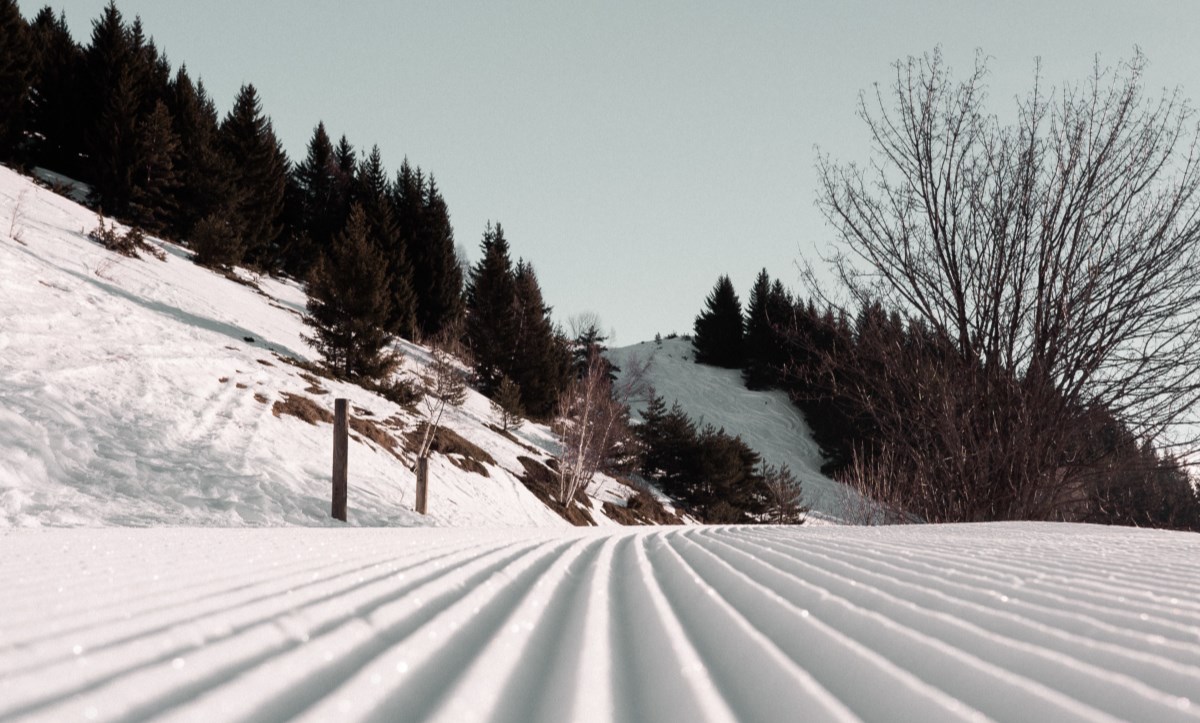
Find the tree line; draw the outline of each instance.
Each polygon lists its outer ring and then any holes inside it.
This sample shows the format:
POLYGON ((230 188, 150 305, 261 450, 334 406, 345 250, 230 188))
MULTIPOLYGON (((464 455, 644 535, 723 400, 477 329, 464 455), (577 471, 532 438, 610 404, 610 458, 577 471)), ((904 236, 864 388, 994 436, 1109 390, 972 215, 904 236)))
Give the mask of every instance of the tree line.
POLYGON ((760 273, 745 318, 729 278, 720 278, 694 327, 697 360, 744 369, 747 382, 786 388, 805 414, 828 459, 824 469, 868 499, 866 518, 905 521, 1065 520, 1200 530, 1200 499, 1187 467, 1194 460, 1200 381, 1200 214, 1200 160, 1190 151, 1197 136, 1189 104, 1173 93, 1148 99, 1140 82, 1146 61, 1140 56, 1051 95, 1036 89, 1019 103, 1017 124, 1006 127, 984 109, 986 65, 981 59, 966 80, 955 81, 938 52, 896 64, 896 83, 859 107, 878 157, 869 167, 822 162, 822 207, 843 243, 831 264, 846 301, 835 305, 810 273, 811 299, 792 298, 760 273))
POLYGON ((304 159, 293 163, 284 151, 253 84, 243 85, 223 119, 202 83, 183 66, 174 69, 137 18, 129 24, 111 1, 95 21, 87 44, 75 43, 62 16, 45 7, 27 23, 14 0, 0 0, 0 161, 21 166, 41 166, 82 182, 92 188, 90 202, 104 214, 192 247, 199 263, 219 268, 239 265, 305 280, 349 222, 352 209, 361 206, 372 241, 385 262, 391 302, 388 328, 406 336, 430 336, 461 315, 463 279, 446 205, 433 175, 404 163, 393 178, 383 166, 378 146, 359 153, 344 135, 335 145, 321 122, 316 125, 304 159))
MULTIPOLYGON (((75 43, 63 17, 46 6, 27 23, 14 0, 0 0, 0 161, 18 166, 43 167, 88 185, 92 207, 135 228, 189 246, 197 263, 226 272, 239 265, 262 273, 286 275, 307 283, 307 341, 320 353, 329 372, 413 404, 419 396, 445 401, 436 389, 456 387, 456 369, 445 354, 452 349, 470 365, 472 384, 492 399, 505 434, 524 416, 552 423, 563 449, 558 471, 564 501, 589 484, 597 471, 630 472, 641 449, 629 426, 629 386, 618 384, 615 367, 603 357, 605 337, 593 317, 568 334, 554 323, 532 262, 513 258, 501 223, 489 224, 482 236, 479 261, 467 269, 456 251, 448 207, 432 174, 405 162, 393 176, 384 168, 379 147, 360 153, 343 134, 335 143, 323 122, 316 123, 303 160, 289 160, 252 83, 241 87, 227 115, 220 117, 201 80, 193 78, 185 65, 174 69, 137 18, 128 24, 113 1, 94 22, 87 44, 75 43), (392 376, 399 361, 395 338, 425 340, 434 347, 436 378, 429 389, 408 388, 392 376)), ((687 498, 700 515, 732 522, 735 509, 757 514, 766 507, 734 500, 732 487, 687 498)), ((727 436, 706 433, 691 444, 731 444, 727 436)))
MULTIPOLYGON (((795 405, 802 410, 826 459, 822 471, 853 488, 873 503, 859 511, 864 520, 915 521, 979 521, 1013 519, 1046 519, 1200 530, 1200 502, 1183 461, 1138 434, 1112 410, 1096 404, 1075 406, 1053 396, 1028 400, 1011 410, 1026 383, 1018 376, 994 381, 979 363, 965 363, 954 343, 922 320, 870 297, 853 312, 837 305, 794 296, 764 270, 757 277, 745 312, 728 276, 720 276, 695 322, 692 344, 697 362, 741 370, 747 387, 786 390, 795 405), (1019 502, 1010 475, 1020 470, 1013 465, 1039 446, 1029 434, 1052 437, 1056 452, 1038 468, 1050 487, 1026 502, 1019 502), (1029 416, 1050 415, 1070 423, 1029 427, 1029 416)), ((681 409, 665 413, 660 404, 647 410, 646 418, 670 431, 687 429, 681 409)), ((670 470, 673 464, 648 461, 648 465, 670 470)))

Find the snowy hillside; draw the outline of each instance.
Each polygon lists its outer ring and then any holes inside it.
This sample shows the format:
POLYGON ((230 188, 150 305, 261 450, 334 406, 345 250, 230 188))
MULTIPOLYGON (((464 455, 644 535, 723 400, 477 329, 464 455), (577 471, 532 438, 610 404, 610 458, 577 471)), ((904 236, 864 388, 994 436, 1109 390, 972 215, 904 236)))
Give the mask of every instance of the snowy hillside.
MULTIPOLYGON (((431 462, 429 517, 412 513, 415 481, 402 437, 419 423, 419 417, 358 387, 313 377, 286 360, 312 358, 314 352, 301 340, 304 294, 298 286, 264 278, 241 284, 193 265, 186 250, 157 242, 167 259, 129 259, 107 251, 85 237, 98 224, 95 214, 0 167, 0 526, 85 525, 328 525, 332 424, 307 422, 287 410, 329 412, 334 397, 347 396, 358 421, 350 447, 350 523, 357 525, 444 525, 561 526, 567 523, 543 504, 517 479, 525 471, 518 457, 544 459, 553 446, 545 427, 524 424, 513 441, 486 428, 491 416, 488 400, 472 392, 463 408, 449 412, 448 426, 482 449, 484 474, 462 457, 435 454, 431 462)), ((619 502, 629 493, 610 481, 599 491, 592 515, 605 524, 598 507, 604 500, 619 502)), ((408 369, 419 373, 427 356, 423 348, 405 345, 408 369)))
POLYGON ((877 528, 625 528, 620 530, 302 529, 9 530, 1 533, 0 719, 59 721, 491 720, 500 721, 764 721, 821 720, 1200 721, 1200 536, 1185 533, 1031 523, 877 528))
POLYGON ((711 424, 743 439, 770 465, 786 464, 802 484, 806 500, 816 517, 838 517, 847 493, 844 487, 821 474, 822 455, 802 414, 782 391, 751 391, 745 387, 739 370, 696 364, 690 340, 675 338, 654 342, 647 342, 612 350, 607 355, 623 371, 630 367, 630 358, 649 359, 648 381, 669 407, 676 401, 697 425, 711 424))

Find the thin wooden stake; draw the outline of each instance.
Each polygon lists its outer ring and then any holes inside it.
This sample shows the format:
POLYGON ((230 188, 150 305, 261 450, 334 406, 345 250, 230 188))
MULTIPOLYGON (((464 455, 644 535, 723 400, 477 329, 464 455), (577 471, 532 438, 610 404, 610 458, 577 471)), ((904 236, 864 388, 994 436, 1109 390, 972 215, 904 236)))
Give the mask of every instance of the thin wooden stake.
POLYGON ((422 514, 426 514, 427 506, 428 471, 428 457, 419 457, 417 460, 417 478, 415 508, 418 513, 422 514))
POLYGON ((331 517, 345 522, 347 518, 346 510, 348 493, 347 488, 348 456, 348 407, 347 400, 343 398, 335 399, 332 482, 333 484, 331 517))

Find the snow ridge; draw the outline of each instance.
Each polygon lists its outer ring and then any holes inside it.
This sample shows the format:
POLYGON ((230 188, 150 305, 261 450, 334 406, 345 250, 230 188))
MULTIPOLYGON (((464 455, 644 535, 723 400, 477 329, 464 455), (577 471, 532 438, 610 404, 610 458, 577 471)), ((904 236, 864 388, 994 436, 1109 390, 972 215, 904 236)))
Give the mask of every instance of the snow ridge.
POLYGON ((68 529, 8 531, 0 571, 8 585, 0 611, 0 720, 203 720, 822 720, 1200 720, 1200 538, 1188 534, 1048 524, 1013 524, 869 529, 738 527, 565 530, 68 529))

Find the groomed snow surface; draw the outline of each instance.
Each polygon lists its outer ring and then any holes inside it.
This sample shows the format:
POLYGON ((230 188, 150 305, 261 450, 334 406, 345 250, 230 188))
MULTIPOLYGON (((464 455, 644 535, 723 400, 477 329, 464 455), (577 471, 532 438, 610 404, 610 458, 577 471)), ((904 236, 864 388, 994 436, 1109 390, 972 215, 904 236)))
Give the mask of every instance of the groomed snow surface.
POLYGON ((39 720, 506 720, 766 721, 844 719, 927 721, 969 719, 1194 721, 1200 719, 1200 535, 1048 523, 888 528, 702 528, 600 530, 312 529, 14 529, 0 535, 0 719, 39 720))

